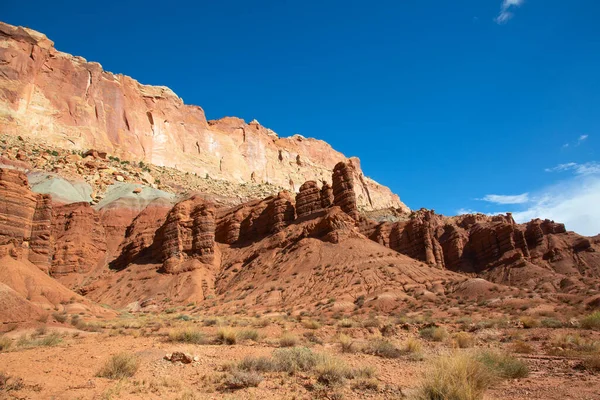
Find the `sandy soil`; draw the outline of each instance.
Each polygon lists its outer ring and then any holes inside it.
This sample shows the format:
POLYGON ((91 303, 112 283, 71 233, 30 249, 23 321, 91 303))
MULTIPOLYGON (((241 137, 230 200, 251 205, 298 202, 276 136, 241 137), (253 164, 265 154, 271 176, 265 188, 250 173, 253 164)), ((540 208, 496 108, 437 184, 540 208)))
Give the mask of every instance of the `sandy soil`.
MULTIPOLYGON (((374 326, 365 327, 354 321, 354 327, 341 327, 340 321, 328 321, 314 329, 307 328, 306 323, 284 318, 273 319, 263 323, 256 319, 237 319, 233 317, 205 322, 195 316, 189 322, 177 319, 177 314, 137 317, 130 316, 92 327, 102 332, 89 332, 65 326, 11 331, 3 337, 13 339, 12 347, 0 353, 0 373, 10 377, 0 395, 2 399, 297 399, 327 398, 362 399, 396 399, 413 397, 433 361, 440 355, 456 351, 473 352, 479 349, 500 348, 509 353, 517 340, 530 346, 531 354, 513 354, 525 362, 530 371, 528 377, 506 381, 495 385, 487 391, 485 399, 600 399, 600 374, 579 368, 584 354, 549 355, 550 343, 561 337, 576 337, 591 345, 600 343, 600 332, 577 329, 550 329, 488 328, 470 333, 476 348, 456 349, 452 334, 459 329, 448 324, 449 337, 439 342, 419 338, 418 325, 399 325, 386 339, 400 347, 410 338, 417 339, 422 345, 422 358, 406 356, 390 359, 362 353, 342 353, 338 338, 341 332, 354 339, 357 349, 375 338, 382 339, 381 330, 374 326), (316 378, 310 373, 298 373, 293 376, 283 372, 262 373, 264 379, 258 386, 232 391, 225 386, 224 379, 229 373, 228 366, 248 356, 270 356, 280 345, 280 338, 284 332, 297 337, 299 346, 307 346, 314 352, 327 354, 342 360, 351 368, 370 366, 376 370, 376 389, 356 388, 357 379, 349 379, 343 384, 328 388, 315 388, 316 378), (112 355, 124 352, 134 355, 139 359, 139 369, 132 377, 119 380, 98 377, 97 373, 112 355), (221 326, 233 325, 234 331, 253 330, 259 333, 259 340, 239 340, 234 346, 213 343, 219 329, 211 323, 221 326), (201 345, 169 342, 168 334, 183 329, 192 329, 203 332, 210 343, 201 345), (164 359, 165 354, 182 351, 198 357, 198 361, 189 364, 173 363, 164 359), (33 345, 32 340, 48 337, 54 333, 60 334, 61 342, 51 346, 33 345), (23 343, 23 336, 29 337, 29 343, 23 343)), ((93 326, 79 325, 86 330, 93 326)))

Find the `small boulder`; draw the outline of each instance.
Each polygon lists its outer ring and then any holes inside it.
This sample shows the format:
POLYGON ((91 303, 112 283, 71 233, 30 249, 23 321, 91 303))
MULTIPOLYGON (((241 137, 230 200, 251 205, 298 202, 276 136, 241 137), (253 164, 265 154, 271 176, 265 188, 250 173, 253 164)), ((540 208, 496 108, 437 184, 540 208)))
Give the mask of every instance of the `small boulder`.
POLYGON ((185 364, 189 364, 195 361, 197 361, 200 359, 196 356, 193 356, 189 354, 181 352, 174 352, 170 354, 167 354, 164 358, 169 361, 174 362, 180 362, 185 364))

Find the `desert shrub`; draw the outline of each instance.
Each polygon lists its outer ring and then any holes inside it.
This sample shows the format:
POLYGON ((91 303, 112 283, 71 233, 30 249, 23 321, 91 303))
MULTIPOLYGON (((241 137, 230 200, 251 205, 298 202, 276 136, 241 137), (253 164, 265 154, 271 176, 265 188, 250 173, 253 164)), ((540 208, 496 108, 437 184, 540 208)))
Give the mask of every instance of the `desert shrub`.
POLYGON ((204 333, 200 331, 188 328, 186 329, 182 329, 170 331, 168 336, 168 340, 172 342, 176 342, 194 344, 206 344, 207 340, 204 333))
POLYGON ((11 348, 12 346, 12 340, 9 338, 5 336, 0 336, 0 351, 5 351, 11 348))
POLYGON ((353 353, 356 351, 356 347, 353 339, 350 337, 346 335, 342 334, 340 334, 338 338, 341 347, 341 351, 344 353, 353 353))
POLYGON ((397 358, 401 356, 402 352, 394 345, 390 342, 386 340, 377 339, 371 341, 363 348, 363 352, 367 354, 375 355, 384 358, 397 358))
POLYGON ((34 345, 41 346, 49 346, 47 347, 55 346, 62 342, 62 338, 60 334, 54 332, 50 334, 39 339, 34 342, 34 345))
POLYGON ((380 331, 383 337, 391 337, 395 335, 396 333, 396 329, 394 325, 392 324, 386 324, 381 327, 380 326, 380 331))
POLYGON ((376 376, 376 371, 374 367, 370 366, 364 366, 352 369, 349 375, 352 379, 367 379, 372 378, 376 376))
POLYGON ((22 389, 25 385, 21 378, 10 377, 7 373, 0 372, 0 392, 5 391, 7 392, 12 391, 17 391, 22 389))
POLYGON ((307 320, 302 322, 303 327, 307 329, 316 329, 314 330, 321 328, 321 324, 317 321, 313 320, 307 320))
POLYGON ((581 320, 581 327, 585 329, 589 329, 600 330, 600 311, 597 311, 585 317, 581 320))
POLYGON ((406 340, 403 344, 402 348, 402 352, 409 355, 411 359, 415 360, 419 360, 423 359, 422 350, 422 343, 416 339, 411 337, 406 340))
POLYGON ((258 331, 250 329, 246 329, 241 331, 238 333, 238 338, 241 340, 250 340, 255 341, 255 342, 259 340, 259 335, 258 331))
POLYGON ((417 398, 421 400, 478 400, 482 399, 485 392, 495 381, 495 375, 481 361, 469 354, 463 353, 457 353, 443 356, 435 360, 430 368, 427 372, 418 393, 417 398))
POLYGON ((525 316, 520 318, 521 323, 525 329, 530 329, 540 327, 541 325, 540 321, 535 318, 527 316, 525 316))
POLYGON ((563 353, 566 349, 566 351, 581 353, 593 353, 600 352, 600 342, 597 342, 583 338, 579 334, 574 335, 568 334, 566 335, 558 335, 552 338, 551 344, 557 348, 563 349, 563 353))
POLYGON ((520 340, 516 341, 512 344, 512 351, 516 353, 525 354, 530 354, 534 352, 534 348, 530 345, 527 343, 520 340))
POLYGON ((444 341, 448 336, 447 330, 443 327, 428 327, 420 330, 419 333, 422 338, 438 342, 444 341))
POLYGON ((206 326, 216 326, 218 323, 219 325, 219 319, 215 318, 206 318, 208 319, 204 319, 203 324, 206 326))
POLYGON ((243 371, 266 372, 274 371, 278 369, 276 364, 271 358, 267 357, 245 357, 242 361, 238 363, 237 368, 243 371))
POLYGON ((541 325, 544 327, 549 328, 561 328, 563 325, 564 324, 560 321, 554 318, 546 318, 541 321, 541 325))
POLYGON ((228 328, 220 328, 217 332, 217 340, 219 343, 229 345, 233 345, 237 343, 237 333, 234 329, 228 328))
POLYGON ((308 332, 304 332, 303 335, 309 342, 319 344, 323 344, 323 340, 316 335, 315 334, 314 332, 310 331, 308 332))
POLYGON ((379 390, 379 383, 376 379, 370 378, 364 379, 360 378, 362 379, 358 379, 352 384, 352 389, 359 391, 366 391, 368 390, 375 391, 379 390))
POLYGON ((338 322, 338 326, 342 328, 350 328, 354 326, 354 324, 352 320, 345 318, 338 322))
POLYGON ((483 351, 478 355, 478 359, 487 367, 501 378, 508 379, 513 379, 527 377, 529 373, 529 370, 526 364, 522 361, 508 354, 502 353, 498 351, 483 351))
POLYGON ((298 337, 290 333, 283 333, 279 341, 281 347, 293 347, 297 345, 298 343, 298 337))
POLYGON ((33 335, 35 337, 37 337, 45 335, 47 332, 47 328, 44 324, 44 326, 37 327, 33 335))
POLYGON ((97 376, 112 379, 120 379, 133 376, 137 371, 139 367, 139 359, 134 355, 127 353, 120 353, 111 357, 97 374, 97 376))
POLYGON ((246 388, 251 387, 256 387, 263 381, 263 377, 259 374, 255 372, 250 372, 235 370, 229 373, 225 376, 224 383, 225 387, 229 389, 234 390, 246 388))
POLYGON ((57 322, 62 323, 66 322, 68 318, 68 315, 65 313, 52 313, 53 317, 57 322))
POLYGON ((586 370, 592 371, 595 372, 600 372, 600 354, 595 354, 584 359, 582 364, 586 370))
POLYGON ((370 318, 364 321, 363 320, 362 326, 365 328, 379 328, 380 326, 380 321, 375 318, 370 318))
POLYGON ((319 360, 319 356, 306 347, 294 347, 287 349, 278 349, 273 352, 273 359, 277 366, 278 370, 292 374, 299 372, 306 372, 312 370, 317 364, 319 360))
POLYGON ((268 326, 272 322, 268 319, 264 318, 256 320, 253 325, 256 327, 263 328, 268 326))
POLYGON ((473 346, 474 344, 474 340, 472 336, 469 333, 465 332, 460 332, 456 334, 455 333, 454 338, 455 342, 458 348, 469 348, 473 346))
POLYGON ((351 378, 353 372, 343 361, 333 357, 326 356, 322 356, 315 368, 316 377, 318 382, 328 386, 334 386, 343 383, 346 378, 351 378))

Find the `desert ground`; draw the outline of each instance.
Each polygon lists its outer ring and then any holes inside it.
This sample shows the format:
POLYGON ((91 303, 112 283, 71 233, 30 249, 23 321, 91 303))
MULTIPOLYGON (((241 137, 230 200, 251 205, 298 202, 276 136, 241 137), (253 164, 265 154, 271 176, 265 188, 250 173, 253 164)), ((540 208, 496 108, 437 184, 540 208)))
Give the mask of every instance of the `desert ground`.
MULTIPOLYGON (((460 378, 446 373, 463 371, 482 384, 485 399, 600 399, 600 313, 566 321, 550 315, 485 319, 485 313, 437 319, 426 313, 414 313, 392 317, 375 316, 321 318, 309 316, 262 315, 250 316, 203 316, 195 313, 195 304, 159 313, 120 313, 117 317, 86 322, 84 317, 55 313, 50 319, 64 322, 39 322, 26 329, 16 329, 0 336, 0 397, 8 399, 258 399, 266 398, 313 399, 385 399, 424 398, 424 390, 435 388, 435 382, 460 378), (463 361, 472 364, 464 369, 463 361)), ((430 397, 425 398, 453 399, 458 397, 430 397)))

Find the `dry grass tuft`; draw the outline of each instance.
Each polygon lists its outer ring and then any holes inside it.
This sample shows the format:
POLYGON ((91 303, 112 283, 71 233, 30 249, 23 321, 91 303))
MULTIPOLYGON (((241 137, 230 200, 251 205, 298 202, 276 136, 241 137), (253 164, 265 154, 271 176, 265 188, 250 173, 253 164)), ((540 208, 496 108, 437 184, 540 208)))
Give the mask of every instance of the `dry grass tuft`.
POLYGON ((323 355, 316 366, 315 371, 318 382, 328 386, 334 386, 342 384, 346 379, 352 377, 353 371, 341 360, 336 358, 323 355))
POLYGON ((600 354, 595 354, 584 359, 583 363, 582 363, 585 369, 591 371, 596 372, 600 372, 600 354))
POLYGON ((303 327, 307 329, 311 329, 315 330, 321 328, 321 324, 317 321, 313 320, 306 320, 302 322, 303 327))
POLYGON ((260 338, 258 331, 251 329, 245 329, 241 331, 237 335, 240 340, 251 340, 257 342, 260 338))
POLYGON ((208 341, 204 333, 200 331, 188 328, 169 332, 168 340, 172 342, 188 343, 193 344, 206 344, 208 341))
POLYGON ((285 333, 284 332, 280 338, 279 343, 281 347, 293 347, 297 345, 299 341, 298 337, 290 333, 285 333))
POLYGON ((521 323, 525 329, 530 329, 537 328, 541 326, 541 322, 535 318, 533 317, 525 316, 520 318, 521 323))
POLYGON ((466 332, 460 332, 454 335, 454 340, 458 348, 463 348, 461 349, 473 347, 474 343, 474 341, 473 336, 466 332))
POLYGON ((483 363, 471 355, 464 353, 453 353, 453 354, 442 356, 435 360, 433 364, 427 373, 419 391, 417 398, 421 400, 478 400, 482 399, 485 392, 496 380, 494 373, 487 368, 483 363))
POLYGON ((293 347, 288 349, 278 349, 273 352, 273 358, 278 370, 292 374, 299 372, 307 372, 313 369, 317 364, 319 360, 319 356, 306 347, 293 347))
POLYGON ((523 378, 528 376, 529 370, 525 363, 511 355, 497 351, 484 351, 479 354, 478 359, 492 371, 496 373, 500 378, 509 379, 523 378))
POLYGON ((384 358, 397 358, 402 355, 402 351, 390 342, 386 340, 377 339, 371 341, 363 348, 363 352, 367 354, 375 355, 384 358))
POLYGON ((139 367, 139 359, 134 355, 127 353, 120 353, 111 357, 97 374, 97 376, 111 379, 121 379, 133 376, 137 371, 139 367))
POLYGON ((5 351, 11 348, 13 343, 12 339, 9 338, 5 336, 0 336, 0 351, 5 351))
POLYGON ((530 345, 527 343, 520 340, 516 341, 512 344, 512 351, 516 353, 523 354, 530 354, 534 352, 534 348, 530 345))
POLYGON ((443 327, 426 327, 428 328, 420 329, 419 333, 422 338, 438 342, 444 341, 448 336, 447 330, 443 327))
POLYGON ((585 317, 581 320, 581 326, 582 328, 587 329, 600 330, 600 311, 597 311, 585 317))
POLYGON ((217 340, 219 343, 229 345, 233 345, 237 343, 237 333, 234 329, 230 328, 220 328, 217 332, 217 340))
POLYGON ((341 347, 341 351, 344 353, 353 353, 357 351, 356 346, 354 340, 350 337, 344 334, 340 334, 338 338, 341 347))

